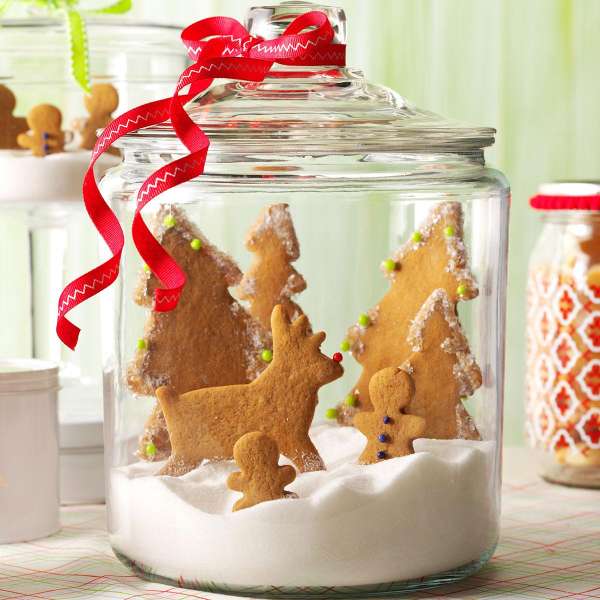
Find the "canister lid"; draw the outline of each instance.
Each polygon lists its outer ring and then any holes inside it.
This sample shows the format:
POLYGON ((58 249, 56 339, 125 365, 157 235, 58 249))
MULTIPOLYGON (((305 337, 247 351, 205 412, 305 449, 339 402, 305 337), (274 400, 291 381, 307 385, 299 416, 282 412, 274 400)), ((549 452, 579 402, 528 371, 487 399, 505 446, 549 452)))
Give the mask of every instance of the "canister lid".
POLYGON ((600 210, 600 181, 558 181, 540 185, 537 194, 530 199, 530 206, 535 209, 540 210, 569 210, 596 211, 600 210))
POLYGON ((58 389, 58 367, 55 363, 34 359, 0 359, 0 394, 7 394, 21 392, 53 390, 58 389))
MULTIPOLYGON (((235 162, 235 155, 255 155, 255 159, 268 160, 271 156, 348 155, 371 153, 416 152, 420 153, 477 151, 494 143, 495 129, 486 127, 475 127, 449 120, 413 105, 394 91, 367 81, 359 69, 327 66, 313 67, 293 67, 274 64, 266 79, 261 82, 228 81, 216 84, 186 106, 186 110, 211 141, 208 163, 235 162)), ((344 42, 347 18, 341 8, 295 0, 272 6, 255 7, 248 12, 247 27, 251 33, 268 38, 275 38, 294 17, 311 10, 318 10, 326 13, 332 23, 337 41, 344 42)), ((176 151, 182 147, 169 121, 125 135, 116 145, 176 151)))

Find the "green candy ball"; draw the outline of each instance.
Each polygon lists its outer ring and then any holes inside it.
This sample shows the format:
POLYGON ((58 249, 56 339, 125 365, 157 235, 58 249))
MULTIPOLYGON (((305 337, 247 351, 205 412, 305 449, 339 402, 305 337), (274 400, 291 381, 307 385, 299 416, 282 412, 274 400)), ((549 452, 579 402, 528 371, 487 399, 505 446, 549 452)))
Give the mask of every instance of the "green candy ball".
POLYGON ((201 250, 202 244, 201 240, 196 238, 197 239, 193 239, 190 243, 191 248, 195 251, 201 250))
POLYGON ((383 262, 383 266, 386 271, 391 272, 395 271, 396 269, 396 262, 392 259, 388 259, 383 262))
POLYGON ((461 296, 465 295, 468 289, 466 285, 464 284, 460 284, 457 288, 457 293, 460 297, 461 296))
POLYGON ((151 271, 150 267, 146 264, 143 265, 143 270, 147 273, 149 273, 151 271))
POLYGON ((416 243, 421 242, 423 238, 422 234, 418 231, 415 231, 412 235, 412 241, 416 243))
POLYGON ((444 233, 446 237, 452 237, 456 234, 455 233, 454 227, 450 226, 446 226, 444 230, 444 233))
POLYGON ((171 227, 175 226, 176 222, 175 218, 171 215, 168 215, 164 217, 163 221, 163 225, 167 228, 171 228, 171 227))
POLYGON ((337 410, 334 408, 328 408, 325 413, 325 417, 328 419, 336 419, 337 417, 337 410))
POLYGON ((143 338, 139 338, 137 342, 137 348, 140 350, 145 350, 147 347, 147 343, 143 338))
POLYGON ((340 349, 342 352, 346 352, 350 350, 350 342, 347 340, 343 340, 340 344, 340 349))
POLYGON ((261 358, 263 361, 268 363, 272 361, 273 357, 273 353, 272 350, 268 349, 263 349, 261 353, 261 358))
POLYGON ((348 406, 353 407, 357 405, 357 399, 355 395, 354 394, 350 394, 346 396, 345 400, 345 404, 348 406))
POLYGON ((157 451, 157 449, 154 443, 150 442, 145 447, 145 454, 148 456, 155 456, 157 451))
POLYGON ((364 313, 360 315, 359 314, 358 322, 360 326, 365 327, 370 324, 370 319, 368 315, 364 313))

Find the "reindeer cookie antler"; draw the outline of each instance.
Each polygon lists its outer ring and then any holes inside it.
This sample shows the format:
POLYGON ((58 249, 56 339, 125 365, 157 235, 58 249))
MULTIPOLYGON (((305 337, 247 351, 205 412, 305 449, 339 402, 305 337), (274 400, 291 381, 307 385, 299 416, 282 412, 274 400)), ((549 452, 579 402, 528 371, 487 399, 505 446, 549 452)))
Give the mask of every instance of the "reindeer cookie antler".
POLYGON ((308 433, 318 401, 318 388, 342 376, 344 370, 339 363, 321 353, 320 347, 326 336, 323 331, 312 335, 307 317, 303 314, 291 324, 281 305, 274 308, 271 318, 274 348, 272 361, 264 372, 251 383, 199 389, 179 395, 170 387, 160 387, 156 393, 165 417, 171 441, 172 455, 160 474, 179 476, 194 468, 204 459, 232 459, 234 445, 245 433, 259 431, 274 439, 282 453, 302 472, 324 469, 324 464, 308 433))

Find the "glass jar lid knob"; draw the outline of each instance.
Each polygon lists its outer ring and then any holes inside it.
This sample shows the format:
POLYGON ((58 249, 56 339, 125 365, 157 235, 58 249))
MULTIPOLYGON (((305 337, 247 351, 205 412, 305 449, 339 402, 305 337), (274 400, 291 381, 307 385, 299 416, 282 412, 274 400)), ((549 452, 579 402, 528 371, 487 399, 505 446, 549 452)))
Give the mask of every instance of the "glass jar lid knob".
POLYGON ((252 7, 249 11, 246 20, 246 27, 251 35, 268 39, 273 39, 281 36, 286 28, 297 16, 310 11, 321 11, 327 15, 334 30, 334 37, 333 42, 344 44, 346 40, 346 16, 344 11, 341 7, 323 5, 319 3, 314 3, 303 0, 289 0, 278 4, 252 7))

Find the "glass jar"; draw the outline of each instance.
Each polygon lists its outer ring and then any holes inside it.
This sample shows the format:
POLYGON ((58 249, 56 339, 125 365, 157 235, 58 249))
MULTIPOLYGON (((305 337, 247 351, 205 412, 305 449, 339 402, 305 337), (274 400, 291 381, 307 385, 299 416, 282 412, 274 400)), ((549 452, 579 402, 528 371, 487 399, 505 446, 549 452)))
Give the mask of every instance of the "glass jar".
MULTIPOLYGON (((13 114, 22 121, 33 106, 44 103, 55 105, 62 113, 62 129, 68 133, 65 151, 41 157, 32 156, 29 150, 14 148, 0 149, 0 275, 3 281, 11 281, 11 293, 0 296, 0 308, 4 322, 0 345, 0 356, 15 358, 33 357, 60 363, 61 495, 63 502, 91 502, 104 500, 102 417, 102 378, 100 341, 102 330, 97 306, 83 306, 78 318, 95 333, 83 341, 77 354, 61 346, 54 331, 58 297, 65 283, 98 261, 98 247, 81 199, 82 180, 90 160, 91 151, 80 147, 80 136, 72 133, 80 122, 89 117, 84 93, 71 77, 67 32, 63 20, 34 17, 26 19, 0 19, 0 82, 3 100, 8 93, 16 99, 13 114)), ((112 108, 115 115, 144 101, 169 96, 177 74, 188 63, 176 28, 146 24, 135 24, 122 19, 97 18, 88 20, 91 84, 110 83, 118 91, 118 104, 112 108)), ((100 159, 98 174, 120 162, 119 156, 107 154, 100 159)), ((2 110, 0 121, 12 118, 2 110)))
POLYGON ((531 200, 532 206, 541 211, 543 226, 530 260, 527 293, 527 431, 530 444, 539 450, 540 475, 549 481, 573 486, 600 487, 600 389, 598 382, 600 363, 600 255, 596 250, 600 247, 600 182, 561 182, 541 185, 538 195, 531 200))
MULTIPOLYGON (((429 587, 468 576, 490 559, 498 538, 509 185, 500 173, 484 166, 483 148, 493 143, 494 130, 456 124, 414 107, 393 91, 367 82, 357 68, 277 68, 288 72, 271 74, 263 83, 218 82, 186 108, 212 141, 204 175, 168 190, 144 209, 144 217, 161 243, 186 272, 187 282, 177 308, 170 312, 153 312, 150 296, 158 282, 141 261, 130 241, 126 243, 119 282, 102 296, 106 331, 105 398, 109 531, 114 553, 143 577, 197 589, 279 597, 331 593, 364 596, 429 587), (233 461, 233 443, 247 432, 261 449, 264 433, 278 444, 282 463, 293 464, 297 478, 285 488, 298 496, 233 510, 242 495, 228 487, 228 478, 248 456, 243 442, 236 446, 237 463, 233 461), (304 319, 294 320, 304 311, 315 331, 326 330, 321 355, 304 319), (191 414, 170 409, 189 398, 191 414), (410 421, 419 431, 411 436, 399 427, 410 421), (305 428, 290 441, 286 436, 299 422, 305 428), (197 400, 208 392, 220 400, 197 400), (372 417, 375 430, 363 436, 372 417)), ((103 190, 127 232, 133 219, 138 188, 152 171, 186 153, 168 124, 132 132, 119 141, 125 162, 105 177, 103 190)), ((274 31, 308 8, 306 2, 250 11, 251 33, 274 31)), ((327 11, 342 43, 345 19, 340 8, 327 11)), ((260 450, 249 450, 251 463, 260 450)))

